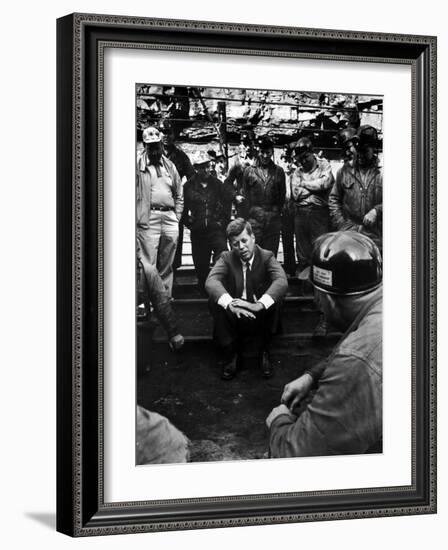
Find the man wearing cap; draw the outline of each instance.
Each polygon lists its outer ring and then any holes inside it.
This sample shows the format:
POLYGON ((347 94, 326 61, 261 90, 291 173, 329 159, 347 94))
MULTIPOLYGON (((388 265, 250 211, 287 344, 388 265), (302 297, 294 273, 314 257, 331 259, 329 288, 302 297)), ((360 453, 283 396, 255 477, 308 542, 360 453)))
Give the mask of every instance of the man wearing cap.
POLYGON ((257 158, 257 150, 255 146, 255 138, 252 131, 251 131, 241 133, 240 143, 238 151, 233 157, 227 176, 224 181, 225 184, 232 187, 234 191, 234 201, 238 217, 245 215, 243 203, 244 199, 242 193, 244 169, 249 166, 253 166, 256 162, 257 158))
POLYGON ((339 141, 343 154, 343 162, 353 166, 354 160, 357 155, 357 151, 356 147, 358 143, 357 129, 349 127, 342 130, 339 134, 339 141))
POLYGON ((271 251, 263 249, 257 245, 250 223, 242 218, 237 218, 229 224, 226 231, 231 251, 223 253, 210 272, 205 287, 210 299, 210 309, 214 319, 214 340, 222 361, 222 379, 231 380, 237 372, 238 359, 246 355, 256 355, 262 375, 267 378, 273 374, 269 353, 270 344, 278 319, 279 307, 288 287, 286 275, 271 251))
POLYGON ((328 196, 334 181, 330 163, 324 158, 320 158, 314 154, 311 141, 307 138, 301 138, 294 146, 294 161, 297 167, 291 176, 291 187, 295 208, 294 224, 299 278, 307 279, 314 241, 321 235, 329 230, 328 196))
POLYGON ((137 201, 137 236, 141 249, 142 259, 156 266, 169 293, 171 296, 173 278, 172 267, 178 239, 178 226, 183 210, 183 191, 180 176, 174 164, 164 156, 160 132, 154 127, 145 128, 143 133, 144 151, 138 156, 137 163, 136 191, 137 201))
POLYGON ((288 275, 294 276, 296 272, 296 255, 294 243, 294 230, 295 208, 294 202, 292 197, 291 184, 292 175, 296 169, 293 158, 293 151, 290 145, 284 147, 284 150, 281 156, 281 166, 285 173, 285 201, 281 218, 282 222, 281 233, 283 252, 283 267, 288 275))
POLYGON ((334 225, 338 230, 350 230, 359 232, 368 235, 382 251, 382 172, 376 151, 378 144, 377 131, 371 126, 364 125, 359 128, 356 135, 351 137, 348 141, 352 145, 351 150, 352 159, 341 167, 337 174, 336 179, 329 196, 329 206, 331 218, 334 225))
POLYGON ((245 218, 252 222, 258 245, 263 248, 272 251, 276 258, 278 251, 281 227, 281 215, 285 200, 286 191, 285 184, 285 174, 283 169, 272 161, 274 146, 271 139, 264 137, 259 142, 259 153, 258 158, 254 166, 247 166, 243 173, 242 191, 245 218))
POLYGON ((218 153, 213 149, 206 151, 211 158, 210 170, 210 174, 218 179, 223 182, 226 178, 226 170, 224 156, 221 152, 218 153))
POLYGON ((180 176, 181 180, 190 178, 194 174, 194 170, 188 155, 183 150, 176 146, 176 141, 178 134, 175 126, 172 121, 164 119, 160 127, 164 153, 164 155, 172 162, 173 162, 180 176))
MULTIPOLYGON (((178 135, 178 131, 175 124, 170 120, 166 119, 161 122, 160 128, 162 133, 162 141, 165 155, 175 166, 183 183, 194 174, 194 169, 187 154, 175 144, 178 135)), ((175 256, 173 263, 173 269, 176 270, 181 266, 182 262, 183 234, 183 225, 180 221, 179 226, 179 233, 175 256)))
POLYGON ((204 292, 204 285, 210 269, 210 261, 212 256, 214 264, 221 253, 227 249, 225 229, 229 220, 229 213, 233 195, 232 190, 210 174, 210 167, 211 157, 205 151, 198 151, 191 157, 195 172, 193 176, 184 184, 184 211, 182 220, 185 226, 190 229, 192 249, 192 254, 200 291, 204 292))
POLYGON ((311 280, 315 290, 315 296, 328 321, 346 333, 328 358, 307 370, 302 376, 286 385, 281 398, 281 404, 272 410, 266 421, 270 434, 270 457, 316 456, 382 452, 382 264, 380 252, 372 240, 359 233, 349 231, 325 234, 318 238, 314 247, 311 270, 311 280))

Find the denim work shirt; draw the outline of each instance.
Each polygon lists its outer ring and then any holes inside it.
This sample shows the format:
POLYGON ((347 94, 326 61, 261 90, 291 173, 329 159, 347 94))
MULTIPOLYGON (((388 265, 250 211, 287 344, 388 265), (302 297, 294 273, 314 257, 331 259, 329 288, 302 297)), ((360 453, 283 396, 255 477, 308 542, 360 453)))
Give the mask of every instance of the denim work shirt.
POLYGON ((298 417, 292 414, 282 414, 275 418, 271 425, 270 434, 270 447, 271 457, 289 457, 355 454, 370 452, 374 449, 379 450, 382 440, 382 290, 378 290, 359 314, 331 355, 310 374, 319 376, 317 390, 305 409, 298 417))
POLYGON ((382 171, 377 160, 373 166, 363 173, 348 163, 344 164, 337 173, 336 180, 329 195, 329 206, 331 218, 334 225, 338 230, 360 230, 358 226, 362 226, 364 215, 374 208, 377 212, 377 228, 370 228, 371 231, 380 233, 380 227, 382 219, 382 171))

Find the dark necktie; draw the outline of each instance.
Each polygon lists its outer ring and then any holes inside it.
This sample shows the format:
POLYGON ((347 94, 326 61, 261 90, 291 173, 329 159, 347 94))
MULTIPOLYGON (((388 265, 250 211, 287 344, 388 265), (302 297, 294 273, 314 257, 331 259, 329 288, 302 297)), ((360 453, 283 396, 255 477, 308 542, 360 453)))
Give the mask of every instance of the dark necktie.
POLYGON ((254 293, 252 275, 250 263, 248 260, 246 263, 246 297, 247 301, 252 302, 254 302, 254 293))

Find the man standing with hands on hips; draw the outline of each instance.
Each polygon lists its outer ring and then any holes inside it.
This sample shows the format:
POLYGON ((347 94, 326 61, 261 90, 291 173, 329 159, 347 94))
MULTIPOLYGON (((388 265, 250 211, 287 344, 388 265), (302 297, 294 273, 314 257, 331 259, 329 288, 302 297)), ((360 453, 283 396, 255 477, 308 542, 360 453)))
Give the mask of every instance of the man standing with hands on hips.
POLYGON ((172 268, 178 239, 179 223, 183 210, 183 191, 180 177, 174 163, 164 156, 160 131, 153 127, 147 127, 143 133, 143 141, 146 149, 138 156, 137 163, 136 191, 137 199, 137 236, 141 249, 142 261, 155 265, 170 295, 172 290, 173 276, 172 268))

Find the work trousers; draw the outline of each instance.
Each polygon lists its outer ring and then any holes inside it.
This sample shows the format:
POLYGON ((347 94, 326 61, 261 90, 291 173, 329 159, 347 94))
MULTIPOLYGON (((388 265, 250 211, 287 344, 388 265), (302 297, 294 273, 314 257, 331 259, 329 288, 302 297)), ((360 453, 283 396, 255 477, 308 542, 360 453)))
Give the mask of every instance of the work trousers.
POLYGON ((289 203, 284 206, 282 216, 281 233, 284 258, 284 269, 288 274, 293 275, 295 274, 296 265, 294 243, 294 221, 295 217, 294 212, 295 212, 294 205, 289 203))
POLYGON ((226 237, 223 229, 213 229, 199 232, 192 231, 191 235, 192 255, 200 291, 203 292, 206 279, 210 270, 210 262, 214 264, 222 252, 228 250, 227 245, 226 237))
POLYGON ((182 222, 179 222, 179 230, 178 241, 176 249, 175 256, 173 264, 173 269, 176 270, 180 267, 182 266, 182 256, 183 244, 184 230, 184 226, 182 222))
POLYGON ((137 238, 141 248, 142 260, 147 261, 153 265, 155 265, 170 296, 172 295, 173 273, 172 269, 178 238, 178 220, 173 210, 166 211, 152 210, 148 225, 148 227, 144 228, 137 226, 137 238))
POLYGON ((223 360, 228 361, 237 353, 246 356, 260 355, 264 351, 268 351, 274 330, 274 323, 277 316, 276 307, 272 305, 268 310, 264 309, 256 313, 256 319, 250 319, 243 317, 239 319, 229 310, 213 302, 209 304, 214 321, 214 330, 213 335, 215 344, 220 355, 223 360))
POLYGON ((296 210, 294 222, 296 242, 296 250, 298 266, 301 271, 310 265, 314 242, 319 236, 329 231, 329 213, 327 207, 305 206, 301 207, 296 205, 296 210))
POLYGON ((178 334, 177 320, 174 312, 171 306, 171 301, 166 288, 155 266, 146 262, 142 259, 138 264, 137 275, 137 291, 138 303, 145 303, 149 312, 149 306, 152 305, 156 315, 170 338, 178 334))

